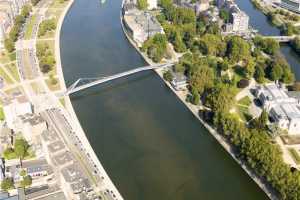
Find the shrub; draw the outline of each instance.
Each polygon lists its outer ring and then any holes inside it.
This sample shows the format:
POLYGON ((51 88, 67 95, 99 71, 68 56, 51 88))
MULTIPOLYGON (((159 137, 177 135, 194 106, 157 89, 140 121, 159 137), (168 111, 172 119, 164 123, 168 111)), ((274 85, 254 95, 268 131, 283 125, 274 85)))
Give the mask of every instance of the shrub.
POLYGON ((245 79, 241 79, 238 83, 238 85, 237 83, 238 88, 247 88, 245 87, 249 86, 249 80, 245 79))

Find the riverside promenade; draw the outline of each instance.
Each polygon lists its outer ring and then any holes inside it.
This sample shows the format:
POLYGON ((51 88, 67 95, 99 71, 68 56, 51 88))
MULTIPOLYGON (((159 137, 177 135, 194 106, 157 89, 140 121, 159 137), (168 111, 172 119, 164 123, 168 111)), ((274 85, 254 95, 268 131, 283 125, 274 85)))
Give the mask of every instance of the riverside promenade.
MULTIPOLYGON (((201 123, 209 132, 221 145, 231 156, 242 168, 252 179, 267 195, 270 199, 275 200, 279 200, 279 198, 272 188, 268 185, 268 183, 259 176, 249 167, 245 164, 245 162, 240 159, 235 155, 233 145, 224 137, 220 134, 211 126, 202 119, 200 118, 199 113, 199 107, 187 102, 186 99, 187 92, 176 91, 171 85, 170 83, 166 81, 163 77, 164 69, 158 69, 154 70, 164 82, 171 90, 192 113, 201 123)), ((141 51, 133 40, 128 34, 124 25, 123 19, 122 12, 120 12, 120 17, 122 29, 127 39, 149 65, 153 65, 157 64, 152 61, 145 53, 141 51)), ((123 9, 124 1, 126 0, 123 0, 122 7, 123 9)), ((174 62, 176 62, 175 59, 174 62)))
MULTIPOLYGON (((70 99, 68 96, 64 96, 65 108, 61 105, 60 107, 64 113, 74 130, 76 130, 75 133, 80 138, 84 148, 88 153, 100 172, 102 177, 103 177, 101 183, 97 183, 98 192, 104 191, 108 191, 113 192, 115 200, 123 200, 123 198, 109 177, 99 160, 91 146, 82 128, 74 110, 70 99)), ((65 17, 72 6, 75 0, 70 0, 69 4, 65 7, 63 12, 59 18, 55 35, 55 56, 56 60, 57 72, 59 78, 59 82, 63 91, 67 90, 64 78, 63 73, 61 62, 60 47, 60 38, 61 30, 65 17)), ((58 103, 58 98, 56 98, 56 99, 58 103)))

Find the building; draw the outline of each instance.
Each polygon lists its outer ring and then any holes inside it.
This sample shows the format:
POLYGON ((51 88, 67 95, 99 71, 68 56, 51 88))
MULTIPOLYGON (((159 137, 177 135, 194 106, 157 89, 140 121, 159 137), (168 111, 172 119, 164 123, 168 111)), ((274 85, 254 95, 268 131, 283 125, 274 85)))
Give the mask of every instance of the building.
POLYGON ((39 136, 46 130, 47 130, 47 124, 45 120, 39 115, 33 114, 28 114, 20 116, 21 122, 22 120, 22 125, 20 126, 21 130, 20 130, 22 133, 25 139, 30 142, 36 142, 39 136))
POLYGON ((244 12, 239 10, 237 11, 232 13, 232 31, 235 32, 243 32, 248 31, 249 23, 249 16, 244 12))
POLYGON ((157 0, 147 0, 148 5, 148 9, 150 10, 158 8, 157 7, 157 0))
POLYGON ((264 108, 266 109, 269 114, 269 116, 276 125, 283 130, 287 130, 289 134, 300 134, 300 101, 295 98, 289 97, 286 92, 285 88, 273 83, 271 84, 267 84, 263 86, 258 88, 257 96, 262 103, 264 108))
POLYGON ((185 90, 187 85, 187 77, 184 75, 180 73, 177 73, 173 74, 173 76, 174 77, 172 81, 171 80, 171 85, 173 86, 175 90, 179 91, 181 90, 185 90))
POLYGON ((142 11, 137 11, 135 12, 130 14, 124 15, 124 24, 130 37, 134 40, 139 47, 141 47, 144 42, 150 37, 158 33, 164 33, 163 29, 160 24, 155 17, 150 14, 150 13, 142 11))
POLYGON ((219 9, 223 7, 225 5, 225 1, 227 0, 216 0, 216 4, 219 9))
POLYGON ((13 129, 15 128, 15 124, 18 120, 18 117, 22 115, 28 114, 32 114, 33 112, 33 107, 31 103, 23 96, 19 96, 21 97, 18 97, 7 104, 3 106, 3 109, 6 121, 9 128, 13 129))
POLYGON ((23 161, 22 166, 22 167, 26 172, 29 175, 34 179, 37 178, 45 177, 46 176, 54 174, 52 169, 48 163, 45 159, 38 159, 40 160, 23 161))
POLYGON ((209 0, 200 0, 196 3, 195 8, 195 10, 197 15, 200 13, 208 10, 210 6, 209 4, 209 0))
POLYGON ((300 13, 300 0, 281 0, 281 4, 280 5, 285 8, 295 12, 300 13))

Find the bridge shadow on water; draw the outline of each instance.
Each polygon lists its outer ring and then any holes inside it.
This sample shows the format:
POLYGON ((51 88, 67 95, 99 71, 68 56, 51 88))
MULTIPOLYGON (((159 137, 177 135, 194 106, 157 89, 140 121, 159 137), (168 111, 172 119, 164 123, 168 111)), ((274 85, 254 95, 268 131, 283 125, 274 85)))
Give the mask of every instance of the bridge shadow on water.
MULTIPOLYGON (((117 79, 109 82, 94 86, 83 91, 78 92, 74 94, 71 94, 70 97, 72 101, 77 101, 84 98, 102 95, 107 93, 111 91, 111 90, 118 89, 127 88, 132 84, 137 82, 144 81, 148 79, 153 78, 153 76, 155 76, 159 79, 161 78, 155 72, 151 70, 152 71, 147 71, 136 74, 133 74, 129 76, 120 78, 117 79)), ((165 83, 162 81, 161 79, 162 83, 165 83)))

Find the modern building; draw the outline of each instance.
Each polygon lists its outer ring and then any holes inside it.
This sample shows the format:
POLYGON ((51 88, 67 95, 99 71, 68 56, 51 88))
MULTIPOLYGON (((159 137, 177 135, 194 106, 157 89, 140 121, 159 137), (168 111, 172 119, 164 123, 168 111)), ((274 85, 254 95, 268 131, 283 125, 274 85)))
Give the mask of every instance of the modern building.
POLYGON ((281 4, 280 5, 285 8, 295 12, 300 13, 300 0, 281 0, 281 4))
POLYGON ((276 125, 283 130, 287 130, 289 134, 293 135, 296 134, 300 134, 300 102, 298 99, 294 98, 288 96, 284 87, 273 83, 271 84, 267 84, 263 86, 258 88, 257 97, 258 97, 269 114, 269 116, 276 125))
POLYGON ((37 160, 23 161, 22 166, 22 167, 26 172, 29 175, 34 179, 43 177, 54 174, 52 169, 48 163, 45 159, 41 159, 37 160))
POLYGON ((130 37, 134 40, 139 47, 141 47, 144 42, 150 37, 158 33, 164 33, 163 29, 160 24, 155 17, 150 14, 150 13, 142 11, 137 11, 135 12, 130 14, 124 15, 124 24, 130 37))

